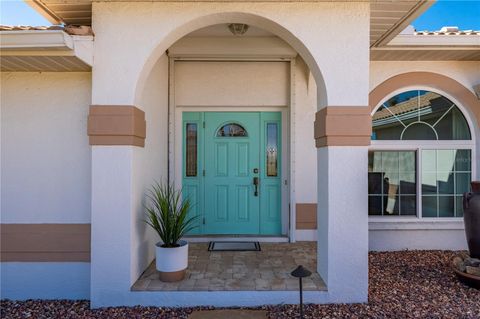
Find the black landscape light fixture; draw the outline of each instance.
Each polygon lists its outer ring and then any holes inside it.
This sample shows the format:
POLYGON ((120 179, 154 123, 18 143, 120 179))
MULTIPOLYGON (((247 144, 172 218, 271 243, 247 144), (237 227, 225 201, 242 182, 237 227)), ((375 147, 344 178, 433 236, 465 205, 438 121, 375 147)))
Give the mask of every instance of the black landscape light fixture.
POLYGON ((299 278, 299 282, 300 302, 300 318, 303 319, 303 293, 302 278, 308 277, 313 273, 306 268, 301 265, 299 265, 296 269, 291 272, 291 275, 294 277, 299 278))

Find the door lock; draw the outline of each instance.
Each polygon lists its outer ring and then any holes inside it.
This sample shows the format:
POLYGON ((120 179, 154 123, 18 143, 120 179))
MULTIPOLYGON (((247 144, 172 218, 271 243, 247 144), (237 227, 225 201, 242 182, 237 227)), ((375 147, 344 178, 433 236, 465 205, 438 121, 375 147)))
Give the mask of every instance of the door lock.
POLYGON ((255 187, 254 196, 258 196, 258 192, 259 178, 257 177, 253 177, 253 183, 255 187))

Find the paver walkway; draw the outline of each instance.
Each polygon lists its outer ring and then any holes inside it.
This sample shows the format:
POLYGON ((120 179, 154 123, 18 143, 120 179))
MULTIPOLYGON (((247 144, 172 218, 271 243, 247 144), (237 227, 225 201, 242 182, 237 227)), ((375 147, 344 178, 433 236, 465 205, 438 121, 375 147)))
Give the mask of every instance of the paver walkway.
POLYGON ((188 318, 189 319, 267 319, 267 311, 259 310, 205 310, 203 311, 193 311, 188 318))
POLYGON ((327 290, 324 283, 316 270, 316 242, 299 242, 295 243, 261 243, 261 251, 219 252, 208 252, 208 243, 191 243, 189 249, 189 265, 185 280, 174 283, 167 283, 159 281, 154 261, 131 288, 135 291, 244 291, 260 290, 269 291, 298 290, 298 279, 291 276, 290 272, 295 269, 298 265, 302 265, 312 271, 312 276, 303 280, 303 286, 305 290, 327 290))

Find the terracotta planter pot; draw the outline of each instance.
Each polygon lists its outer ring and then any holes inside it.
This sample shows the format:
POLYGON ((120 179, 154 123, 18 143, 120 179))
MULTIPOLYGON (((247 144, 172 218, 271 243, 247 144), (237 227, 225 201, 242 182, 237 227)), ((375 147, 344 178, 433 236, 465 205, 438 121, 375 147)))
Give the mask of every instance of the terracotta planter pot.
POLYGON ((464 218, 466 236, 471 258, 480 258, 480 182, 471 182, 472 188, 472 192, 464 194, 463 200, 464 218))
POLYGON ((180 247, 168 248, 161 247, 162 243, 156 243, 156 268, 159 272, 159 280, 166 282, 173 282, 183 280, 185 276, 186 270, 188 266, 188 243, 182 239, 179 243, 180 247))

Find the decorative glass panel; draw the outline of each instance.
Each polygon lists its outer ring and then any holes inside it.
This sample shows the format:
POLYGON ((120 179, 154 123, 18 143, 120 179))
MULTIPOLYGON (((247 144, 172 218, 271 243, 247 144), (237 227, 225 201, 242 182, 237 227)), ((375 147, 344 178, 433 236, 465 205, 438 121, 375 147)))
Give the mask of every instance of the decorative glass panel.
POLYGON ((416 171, 416 155, 414 151, 374 151, 369 153, 368 194, 369 192, 369 215, 401 216, 408 215, 416 215, 416 200, 417 196, 416 171))
POLYGON ((372 140, 470 140, 471 136, 467 121, 461 112, 455 104, 445 97, 430 91, 422 91, 416 90, 402 93, 391 98, 383 104, 372 117, 372 123, 373 129, 372 140))
POLYGON ((187 123, 186 126, 186 177, 193 177, 197 176, 197 144, 198 146, 197 137, 197 123, 187 123))
POLYGON ((267 176, 274 177, 278 175, 278 130, 277 123, 268 123, 267 126, 266 161, 267 172, 267 176))
POLYGON ((217 132, 216 136, 219 137, 244 137, 248 136, 247 132, 241 125, 234 123, 230 123, 221 127, 217 132))
POLYGON ((455 150, 457 149, 442 150, 422 150, 422 173, 421 177, 422 187, 422 217, 463 217, 463 211, 461 207, 462 194, 470 190, 471 172, 471 150, 455 150))

